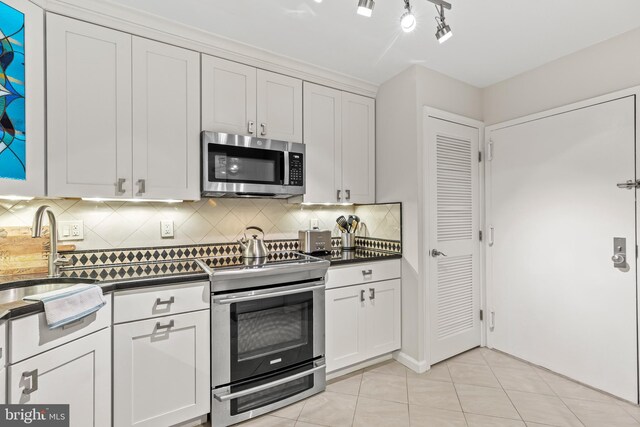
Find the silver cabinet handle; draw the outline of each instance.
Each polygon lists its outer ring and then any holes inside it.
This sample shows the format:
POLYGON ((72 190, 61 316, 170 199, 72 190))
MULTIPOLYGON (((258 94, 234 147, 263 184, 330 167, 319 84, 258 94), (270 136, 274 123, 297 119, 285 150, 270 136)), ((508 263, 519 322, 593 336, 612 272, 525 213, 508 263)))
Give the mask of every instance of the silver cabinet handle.
POLYGON ((155 328, 156 330, 165 329, 169 329, 173 328, 175 324, 174 320, 170 320, 170 322, 166 325, 161 325, 160 321, 156 323, 156 327, 155 328))
POLYGON ((116 192, 121 195, 125 193, 124 186, 125 181, 126 183, 126 179, 124 178, 118 178, 116 186, 117 188, 116 192))
POLYGON ((368 270, 362 270, 362 275, 365 276, 371 276, 372 274, 372 270, 370 269, 368 270))
POLYGON ((360 291, 360 301, 363 302, 365 301, 365 296, 364 298, 365 291, 364 289, 360 291))
POLYGON ((320 370, 324 370, 326 365, 323 365, 315 367, 306 371, 268 383, 234 393, 226 394, 214 394, 214 398, 220 402, 224 402, 246 396, 266 390, 270 388, 276 387, 312 374, 320 370))
POLYGON ((350 200, 351 192, 350 194, 350 189, 346 189, 348 190, 345 190, 346 194, 346 200, 350 200))
POLYGON ((172 296, 167 300, 162 300, 159 298, 156 299, 156 305, 167 305, 171 304, 175 302, 175 298, 176 297, 172 296))
POLYGON ((373 288, 369 288, 369 295, 370 293, 369 298, 370 300, 374 300, 375 298, 375 289, 373 288))
POLYGON ((338 189, 337 192, 337 200, 340 201, 341 199, 341 190, 338 189))
POLYGON ((265 123, 261 123, 260 125, 261 129, 261 135, 264 136, 267 134, 267 125, 265 123))
POLYGON ((447 255, 445 253, 441 252, 436 249, 433 249, 431 252, 431 256, 435 258, 435 257, 442 256, 446 257, 447 255))
POLYGON ((139 189, 138 194, 141 195, 145 193, 146 191, 146 180, 144 179, 139 179, 137 183, 138 183, 139 189))
POLYGON ((38 369, 36 369, 31 371, 25 372, 23 372, 22 377, 26 379, 26 378, 30 378, 31 380, 30 387, 23 390, 23 394, 25 395, 29 395, 38 390, 38 369))
POLYGON ((249 121, 248 124, 248 129, 247 129, 249 134, 253 135, 255 132, 255 122, 253 121, 249 121))

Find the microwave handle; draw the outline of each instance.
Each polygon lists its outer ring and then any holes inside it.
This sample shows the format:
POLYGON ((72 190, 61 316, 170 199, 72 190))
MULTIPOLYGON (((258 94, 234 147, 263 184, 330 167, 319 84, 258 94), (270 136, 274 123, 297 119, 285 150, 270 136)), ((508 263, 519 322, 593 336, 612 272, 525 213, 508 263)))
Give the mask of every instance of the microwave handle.
POLYGON ((290 185, 290 174, 289 151, 285 151, 284 154, 284 181, 283 181, 286 186, 290 185))

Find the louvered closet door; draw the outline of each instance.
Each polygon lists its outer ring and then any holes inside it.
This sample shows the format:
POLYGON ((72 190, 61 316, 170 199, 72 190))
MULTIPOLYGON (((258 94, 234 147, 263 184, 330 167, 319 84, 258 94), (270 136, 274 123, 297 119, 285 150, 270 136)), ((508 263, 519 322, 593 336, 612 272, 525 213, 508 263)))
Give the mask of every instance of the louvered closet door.
POLYGON ((429 214, 428 257, 429 272, 430 360, 433 364, 479 345, 480 341, 479 296, 479 214, 478 195, 479 190, 478 159, 479 129, 431 117, 427 117, 425 125, 426 139, 429 159, 427 195, 426 200, 429 214))

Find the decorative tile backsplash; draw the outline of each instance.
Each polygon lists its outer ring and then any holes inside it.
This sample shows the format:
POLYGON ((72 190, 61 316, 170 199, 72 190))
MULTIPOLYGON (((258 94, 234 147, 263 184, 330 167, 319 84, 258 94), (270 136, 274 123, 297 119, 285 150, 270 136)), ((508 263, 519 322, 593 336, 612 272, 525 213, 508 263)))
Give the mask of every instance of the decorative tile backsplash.
POLYGON ((111 249, 192 245, 232 242, 242 237, 244 227, 251 225, 261 227, 269 240, 297 239, 299 230, 309 228, 311 220, 317 219, 320 229, 330 229, 335 237, 340 235, 334 220, 340 215, 357 214, 363 223, 357 235, 388 240, 400 240, 400 204, 349 206, 330 206, 290 204, 281 200, 257 199, 207 199, 195 202, 174 203, 99 202, 64 199, 48 200, 40 199, 28 201, 14 201, 0 200, 0 227, 31 226, 35 209, 44 204, 51 206, 59 221, 80 220, 84 221, 84 240, 65 242, 75 244, 78 250, 111 249), (170 220, 174 222, 174 238, 164 239, 160 237, 160 220, 170 220))

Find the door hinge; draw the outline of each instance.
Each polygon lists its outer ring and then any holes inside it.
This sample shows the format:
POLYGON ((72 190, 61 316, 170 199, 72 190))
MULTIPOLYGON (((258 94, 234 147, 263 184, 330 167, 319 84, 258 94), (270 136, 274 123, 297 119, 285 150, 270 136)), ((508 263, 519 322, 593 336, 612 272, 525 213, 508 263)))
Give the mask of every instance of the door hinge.
POLYGON ((484 315, 483 316, 483 311, 481 308, 480 313, 480 320, 483 321, 484 315))
POLYGON ((478 162, 482 162, 482 153, 480 150, 478 153, 478 162))
POLYGON ((487 145, 487 160, 489 161, 493 160, 494 155, 493 142, 494 141, 490 140, 487 145))
POLYGON ((481 229, 479 232, 479 240, 482 241, 483 241, 483 232, 481 229))

